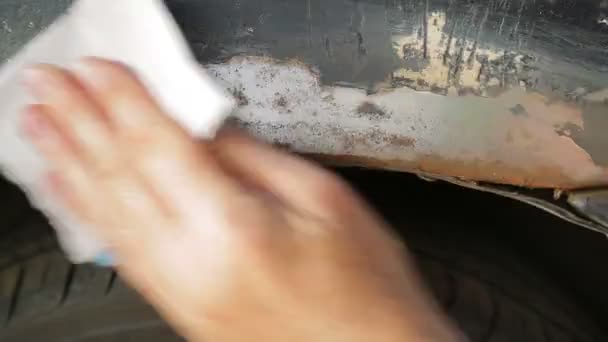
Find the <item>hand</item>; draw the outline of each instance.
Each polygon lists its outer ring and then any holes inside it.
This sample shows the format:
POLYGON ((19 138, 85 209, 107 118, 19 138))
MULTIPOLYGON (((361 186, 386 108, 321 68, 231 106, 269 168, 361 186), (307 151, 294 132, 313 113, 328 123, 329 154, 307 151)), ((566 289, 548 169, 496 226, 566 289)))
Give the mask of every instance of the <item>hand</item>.
POLYGON ((96 228, 99 235, 110 243, 119 263, 118 271, 135 288, 183 335, 194 340, 221 341, 453 341, 460 337, 444 319, 420 283, 403 245, 390 235, 387 227, 348 186, 329 172, 307 161, 280 151, 238 133, 223 134, 215 142, 201 142, 192 138, 163 112, 139 81, 126 67, 104 60, 90 58, 79 63, 74 72, 47 65, 36 66, 25 73, 25 83, 40 103, 27 108, 24 117, 24 131, 51 165, 48 180, 55 196, 84 222, 96 228))

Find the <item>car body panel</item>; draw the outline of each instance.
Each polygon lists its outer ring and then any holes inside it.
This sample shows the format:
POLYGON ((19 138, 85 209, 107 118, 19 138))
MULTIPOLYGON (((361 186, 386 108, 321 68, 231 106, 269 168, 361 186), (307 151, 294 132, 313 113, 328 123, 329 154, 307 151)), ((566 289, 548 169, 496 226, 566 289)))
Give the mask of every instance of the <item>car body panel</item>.
POLYGON ((326 155, 339 162, 456 177, 461 179, 533 187, 572 189, 602 186, 608 184, 608 104, 608 23, 602 13, 608 5, 601 1, 488 1, 482 4, 463 1, 314 1, 241 0, 237 1, 168 1, 198 56, 204 61, 218 63, 211 70, 242 100, 237 115, 246 126, 259 135, 302 152, 326 155))
MULTIPOLYGON (((265 140, 334 163, 405 171, 476 186, 486 184, 575 191, 608 186, 608 0, 491 0, 480 2, 457 0, 167 0, 167 4, 190 43, 197 58, 239 102, 233 121, 265 140)), ((69 0, 0 0, 0 57, 7 58, 70 5, 69 0)), ((579 200, 570 201, 583 213, 588 207, 579 200)))

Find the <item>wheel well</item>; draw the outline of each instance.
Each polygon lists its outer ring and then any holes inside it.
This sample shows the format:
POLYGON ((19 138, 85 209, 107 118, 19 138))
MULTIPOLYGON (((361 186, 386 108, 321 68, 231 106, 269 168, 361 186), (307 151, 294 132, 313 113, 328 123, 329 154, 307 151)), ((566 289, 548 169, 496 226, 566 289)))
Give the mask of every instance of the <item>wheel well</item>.
MULTIPOLYGON (((604 269, 608 261, 608 243, 605 236, 570 223, 529 205, 518 201, 488 193, 467 189, 440 181, 430 182, 411 174, 383 171, 348 168, 343 168, 336 171, 353 184, 390 222, 402 222, 405 216, 410 221, 422 222, 439 220, 447 224, 438 226, 465 229, 470 233, 484 236, 486 240, 506 245, 520 254, 526 260, 535 264, 563 287, 575 295, 575 300, 592 312, 601 326, 608 326, 608 295, 605 290, 608 286, 608 273, 604 269)), ((406 226, 401 231, 406 240, 410 230, 425 229, 423 224, 406 226)))
MULTIPOLYGON (((425 224, 404 225, 399 222, 442 222, 446 224, 432 227, 455 227, 483 237, 487 241, 502 244, 516 251, 526 260, 542 269, 563 288, 574 294, 577 302, 594 314, 600 326, 608 326, 608 295, 605 291, 608 286, 608 272, 603 272, 608 260, 608 248, 605 236, 570 223, 524 203, 492 194, 464 188, 440 181, 430 182, 410 174, 396 172, 350 168, 340 168, 334 170, 353 185, 388 221, 401 228, 399 232, 407 241, 408 235, 425 228, 425 224)), ((0 201, 6 209, 3 213, 4 224, 0 227, 0 236, 5 236, 1 228, 22 225, 24 221, 33 222, 43 220, 41 214, 31 209, 24 194, 14 186, 0 179, 0 201)), ((0 241, 4 245, 12 243, 5 239, 0 241)))

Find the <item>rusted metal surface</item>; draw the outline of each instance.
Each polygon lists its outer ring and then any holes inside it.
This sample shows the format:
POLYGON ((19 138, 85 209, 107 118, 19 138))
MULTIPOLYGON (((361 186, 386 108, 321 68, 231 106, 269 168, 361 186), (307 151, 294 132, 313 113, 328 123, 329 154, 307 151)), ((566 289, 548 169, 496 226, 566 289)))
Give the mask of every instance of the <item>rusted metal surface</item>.
MULTIPOLYGON (((199 58, 238 100, 240 106, 236 115, 254 134, 301 152, 322 155, 338 162, 455 177, 460 179, 535 187, 570 189, 606 185, 608 181, 608 104, 608 26, 603 12, 608 10, 607 1, 573 1, 491 0, 479 3, 461 0, 237 0, 169 0, 168 4, 199 58)), ((6 58, 69 5, 71 1, 26 0, 18 1, 0 0, 0 53, 6 58)))
MULTIPOLYGON (((608 187, 608 0, 489 0, 481 3, 465 0, 166 0, 201 63, 237 98, 239 106, 234 119, 262 139, 335 163, 407 171, 474 186, 487 183, 565 190, 608 187)), ((0 0, 0 57, 7 58, 71 4, 71 0, 0 0)), ((548 201, 545 209, 554 207, 548 201)))
POLYGON ((334 162, 434 174, 462 179, 534 187, 569 189, 602 186, 608 183, 608 110, 608 30, 602 12, 608 5, 605 1, 579 1, 576 6, 563 2, 515 0, 497 0, 479 4, 466 1, 287 1, 255 0, 234 2, 202 1, 169 1, 201 60, 207 61, 212 72, 227 88, 238 89, 242 105, 236 115, 246 127, 259 136, 301 152, 319 155, 334 162), (207 13, 224 13, 227 22, 219 23, 207 13), (206 22, 202 33, 194 22, 206 22))
POLYGON ((281 62, 270 58, 236 57, 225 63, 209 66, 210 72, 228 87, 236 87, 246 100, 236 113, 244 126, 259 136, 270 141, 289 146, 296 151, 321 155, 338 162, 416 172, 422 172, 470 180, 519 185, 530 187, 547 187, 567 189, 600 185, 608 183, 608 170, 594 161, 590 154, 572 138, 572 134, 580 134, 584 126, 584 118, 579 105, 516 87, 504 91, 496 97, 468 96, 452 96, 419 91, 406 87, 378 89, 374 94, 368 94, 366 90, 350 87, 322 85, 319 74, 308 66, 295 62, 281 62))

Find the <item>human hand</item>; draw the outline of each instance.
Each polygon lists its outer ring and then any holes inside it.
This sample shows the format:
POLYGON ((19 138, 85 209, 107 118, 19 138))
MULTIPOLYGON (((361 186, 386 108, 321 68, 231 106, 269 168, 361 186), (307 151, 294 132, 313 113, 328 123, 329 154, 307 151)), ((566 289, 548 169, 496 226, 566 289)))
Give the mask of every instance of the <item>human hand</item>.
POLYGON ((214 142, 197 141, 167 116, 133 74, 126 67, 108 61, 89 58, 79 64, 74 72, 42 64, 25 72, 25 83, 40 103, 27 108, 24 117, 24 131, 50 164, 48 183, 56 197, 82 221, 96 228, 99 235, 109 242, 118 261, 118 272, 137 290, 184 336, 194 340, 223 341, 453 341, 461 338, 446 321, 422 286, 402 244, 391 236, 386 225, 347 185, 329 172, 307 161, 280 151, 238 133, 223 134, 214 142))

